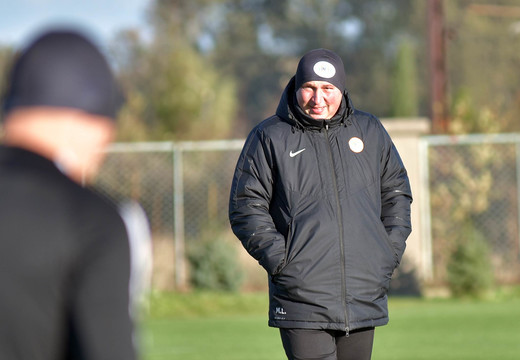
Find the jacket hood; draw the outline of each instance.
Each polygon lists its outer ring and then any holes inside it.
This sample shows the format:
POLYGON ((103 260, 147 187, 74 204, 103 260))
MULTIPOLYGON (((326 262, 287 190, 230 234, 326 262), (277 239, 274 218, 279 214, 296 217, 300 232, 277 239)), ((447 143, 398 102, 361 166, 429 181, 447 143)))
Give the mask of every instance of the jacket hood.
POLYGON ((279 104, 276 111, 276 115, 296 128, 304 130, 321 130, 327 124, 332 127, 342 124, 346 126, 351 124, 349 119, 354 110, 351 100, 347 91, 343 91, 343 97, 342 102, 338 111, 331 119, 323 120, 318 120, 311 117, 304 113, 304 112, 297 103, 295 85, 295 76, 288 83, 282 94, 279 104))

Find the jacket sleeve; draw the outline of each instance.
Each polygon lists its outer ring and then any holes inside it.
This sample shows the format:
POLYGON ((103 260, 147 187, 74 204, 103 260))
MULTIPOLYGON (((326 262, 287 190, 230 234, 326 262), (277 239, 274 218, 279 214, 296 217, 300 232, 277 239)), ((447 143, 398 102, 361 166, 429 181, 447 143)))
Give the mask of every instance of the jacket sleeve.
POLYGON ((406 240, 411 232, 411 225, 410 210, 412 199, 411 190, 407 173, 398 152, 386 131, 384 129, 385 145, 383 148, 381 169, 381 220, 385 227, 386 231, 393 246, 398 263, 400 263, 402 257, 406 246, 406 240))
POLYGON ((285 250, 285 237, 278 232, 269 211, 270 204, 273 192, 273 179, 275 172, 269 140, 265 138, 260 130, 254 129, 248 137, 240 155, 235 171, 230 195, 229 210, 229 219, 233 231, 250 255, 254 257, 266 270, 270 275, 275 275, 283 265, 285 250))

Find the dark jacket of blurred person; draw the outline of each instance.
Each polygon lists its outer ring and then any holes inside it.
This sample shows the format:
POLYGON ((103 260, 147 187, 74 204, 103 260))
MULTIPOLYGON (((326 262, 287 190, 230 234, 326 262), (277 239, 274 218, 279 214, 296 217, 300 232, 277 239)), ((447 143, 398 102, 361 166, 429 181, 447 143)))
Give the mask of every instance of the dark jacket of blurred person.
POLYGON ((93 359, 130 360, 137 358, 133 340, 134 326, 130 313, 129 285, 131 272, 131 250, 125 224, 114 206, 83 186, 95 175, 103 157, 103 151, 112 139, 115 131, 115 116, 123 100, 108 64, 96 46, 82 34, 71 30, 56 30, 44 33, 23 50, 16 58, 9 74, 7 89, 3 98, 4 135, 0 156, 0 359, 19 360, 93 359))

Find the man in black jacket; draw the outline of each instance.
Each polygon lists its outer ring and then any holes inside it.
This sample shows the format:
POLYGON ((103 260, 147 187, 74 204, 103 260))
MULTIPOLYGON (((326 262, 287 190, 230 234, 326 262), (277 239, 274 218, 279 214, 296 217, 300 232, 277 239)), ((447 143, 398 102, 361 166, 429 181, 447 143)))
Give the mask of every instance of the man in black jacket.
POLYGON ((0 155, 0 359, 21 360, 90 359, 131 360, 136 358, 133 342, 133 324, 129 313, 130 247, 125 224, 113 206, 81 185, 95 174, 103 156, 103 150, 114 136, 115 126, 114 119, 122 99, 108 64, 97 48, 82 35, 74 31, 61 30, 44 33, 17 56, 8 79, 8 86, 3 101, 4 137, 0 155))
POLYGON ((374 327, 388 323, 387 294, 392 273, 400 262, 411 227, 410 216, 411 193, 407 173, 389 136, 377 118, 354 108, 345 89, 346 78, 341 58, 331 50, 317 49, 305 54, 300 61, 295 75, 289 82, 282 96, 276 114, 260 123, 249 134, 237 164, 231 189, 229 214, 232 229, 247 250, 268 272, 270 298, 269 325, 280 329, 284 349, 289 359, 371 359, 374 327))

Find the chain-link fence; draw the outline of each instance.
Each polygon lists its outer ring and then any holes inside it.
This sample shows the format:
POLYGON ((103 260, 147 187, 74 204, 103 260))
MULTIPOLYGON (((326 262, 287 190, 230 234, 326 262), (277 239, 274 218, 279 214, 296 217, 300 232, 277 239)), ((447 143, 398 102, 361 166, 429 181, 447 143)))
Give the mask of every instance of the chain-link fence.
MULTIPOLYGON (((423 137, 421 141, 421 171, 423 199, 421 214, 423 246, 421 263, 425 266, 425 276, 435 283, 443 283, 446 279, 448 261, 456 245, 471 237, 479 236, 489 245, 496 279, 503 283, 520 283, 520 133, 503 135, 433 136, 423 137)), ((185 245, 206 239, 229 238, 236 242, 228 223, 228 198, 234 168, 244 140, 199 142, 116 144, 112 146, 98 178, 96 188, 116 201, 125 198, 135 199, 143 206, 149 218, 154 239, 154 285, 160 288, 181 288, 187 285, 185 245)))
POLYGON ((136 143, 130 144, 115 144, 111 147, 95 184, 96 189, 116 201, 128 198, 138 201, 143 207, 149 219, 154 243, 154 285, 160 288, 186 287, 185 243, 197 241, 209 236, 229 236, 228 209, 229 194, 234 168, 243 144, 241 140, 232 141, 136 143))
POLYGON ((422 141, 423 157, 423 183, 425 190, 426 205, 422 207, 423 230, 428 256, 430 279, 434 282, 441 283, 445 281, 450 257, 455 247, 465 241, 472 241, 478 238, 487 244, 496 281, 503 283, 520 282, 520 218, 520 134, 503 134, 497 135, 438 136, 423 137, 422 141))

